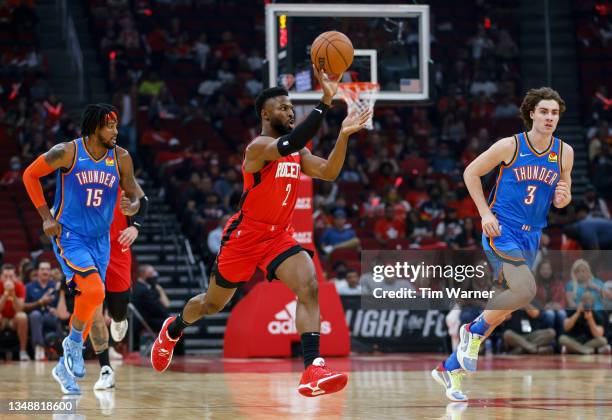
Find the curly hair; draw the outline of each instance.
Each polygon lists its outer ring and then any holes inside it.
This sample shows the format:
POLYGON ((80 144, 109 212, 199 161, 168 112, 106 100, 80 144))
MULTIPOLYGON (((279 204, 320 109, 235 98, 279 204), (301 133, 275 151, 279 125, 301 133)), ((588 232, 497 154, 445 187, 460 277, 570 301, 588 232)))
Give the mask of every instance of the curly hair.
POLYGON ((566 108, 565 102, 557 91, 549 87, 543 87, 536 89, 530 89, 524 98, 520 107, 520 116, 528 130, 532 128, 533 121, 530 115, 530 111, 535 111, 537 104, 542 100, 555 100, 559 105, 560 116, 565 112, 566 108))

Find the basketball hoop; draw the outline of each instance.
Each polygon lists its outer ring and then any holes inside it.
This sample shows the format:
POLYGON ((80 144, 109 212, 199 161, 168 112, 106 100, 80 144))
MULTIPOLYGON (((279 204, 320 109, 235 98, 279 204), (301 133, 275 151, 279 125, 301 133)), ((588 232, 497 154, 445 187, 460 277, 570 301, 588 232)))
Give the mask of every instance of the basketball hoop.
MULTIPOLYGON (((374 108, 378 93, 380 88, 379 84, 370 82, 350 82, 348 83, 340 83, 338 89, 338 94, 347 104, 347 110, 349 114, 356 110, 358 115, 366 110, 373 110, 374 108)), ((369 130, 373 130, 373 117, 370 117, 365 127, 369 130)))

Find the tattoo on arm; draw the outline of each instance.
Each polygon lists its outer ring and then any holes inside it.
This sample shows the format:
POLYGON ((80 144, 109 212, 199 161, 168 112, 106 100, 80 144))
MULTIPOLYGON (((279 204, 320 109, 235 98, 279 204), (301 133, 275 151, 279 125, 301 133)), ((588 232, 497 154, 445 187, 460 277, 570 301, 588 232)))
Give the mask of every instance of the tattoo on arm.
POLYGON ((52 147, 45 155, 45 159, 48 164, 51 165, 61 160, 65 157, 66 153, 66 149, 64 144, 60 143, 52 147))

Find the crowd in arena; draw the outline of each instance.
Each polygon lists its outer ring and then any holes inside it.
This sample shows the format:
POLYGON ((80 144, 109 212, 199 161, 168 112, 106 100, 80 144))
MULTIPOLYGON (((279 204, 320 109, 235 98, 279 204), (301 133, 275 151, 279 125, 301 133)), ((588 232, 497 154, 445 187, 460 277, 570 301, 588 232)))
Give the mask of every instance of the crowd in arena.
MULTIPOLYGON (((316 243, 328 278, 334 280, 341 295, 361 292, 359 253, 365 249, 480 249, 480 217, 462 181, 462 170, 497 138, 523 129, 517 113, 522 92, 516 28, 502 19, 484 20, 485 6, 478 2, 464 47, 456 48, 452 17, 442 17, 433 6, 431 101, 409 107, 376 107, 374 130, 359 133, 349 144, 345 165, 336 182, 315 182, 313 200, 316 243)), ((237 208, 242 192, 241 161, 246 143, 257 135, 258 120, 253 111, 254 98, 263 87, 264 41, 262 4, 236 7, 217 1, 185 1, 177 2, 89 0, 92 33, 120 116, 119 140, 131 153, 137 166, 150 174, 179 217, 182 230, 205 263, 211 263, 218 249, 223 224, 237 208)), ((0 189, 20 188, 21 168, 57 142, 78 137, 78 128, 48 84, 46 62, 35 31, 38 18, 26 2, 5 2, 0 11, 2 65, 0 69, 0 116, 2 135, 14 143, 12 156, 0 159, 3 170, 0 189)), ((571 278, 561 278, 549 260, 543 257, 534 272, 542 282, 535 305, 513 316, 497 341, 521 352, 548 352, 542 347, 585 353, 607 348, 601 336, 582 339, 593 333, 584 308, 588 306, 597 314, 610 302, 610 282, 604 284, 587 262, 571 269, 571 278)), ((586 110, 589 127, 586 134, 591 182, 583 200, 564 212, 552 212, 549 228, 543 234, 542 249, 609 247, 610 228, 610 147, 612 140, 610 102, 606 85, 590 90, 592 101, 586 110)), ((61 292, 51 300, 44 290, 61 290, 61 273, 39 260, 35 267, 3 268, 2 283, 22 283, 7 297, 24 299, 23 309, 8 317, 20 337, 20 350, 26 351, 23 329, 29 325, 20 314, 28 311, 31 351, 40 345, 40 326, 47 326, 51 314, 62 324, 70 314, 61 304, 61 292)), ((325 157, 331 150, 346 110, 339 104, 331 109, 320 133, 313 141, 313 153, 325 157)), ((609 42, 609 17, 598 17, 581 38, 588 48, 596 38, 606 47, 609 42)), ((471 319, 483 307, 465 307, 448 315, 449 330, 453 332, 460 319, 471 319)), ((602 312, 592 317, 598 327, 608 324, 602 312)), ((53 190, 52 179, 46 189, 53 190)))

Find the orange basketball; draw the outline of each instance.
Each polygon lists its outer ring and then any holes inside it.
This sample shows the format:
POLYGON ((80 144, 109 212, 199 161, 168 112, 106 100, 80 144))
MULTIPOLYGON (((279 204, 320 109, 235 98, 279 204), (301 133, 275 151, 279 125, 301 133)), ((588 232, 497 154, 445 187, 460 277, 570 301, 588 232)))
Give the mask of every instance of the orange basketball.
POLYGON ((329 75, 334 75, 338 76, 350 67, 353 61, 354 49, 351 40, 344 34, 337 31, 329 31, 321 34, 315 39, 311 46, 311 59, 314 65, 317 70, 323 69, 329 75))

